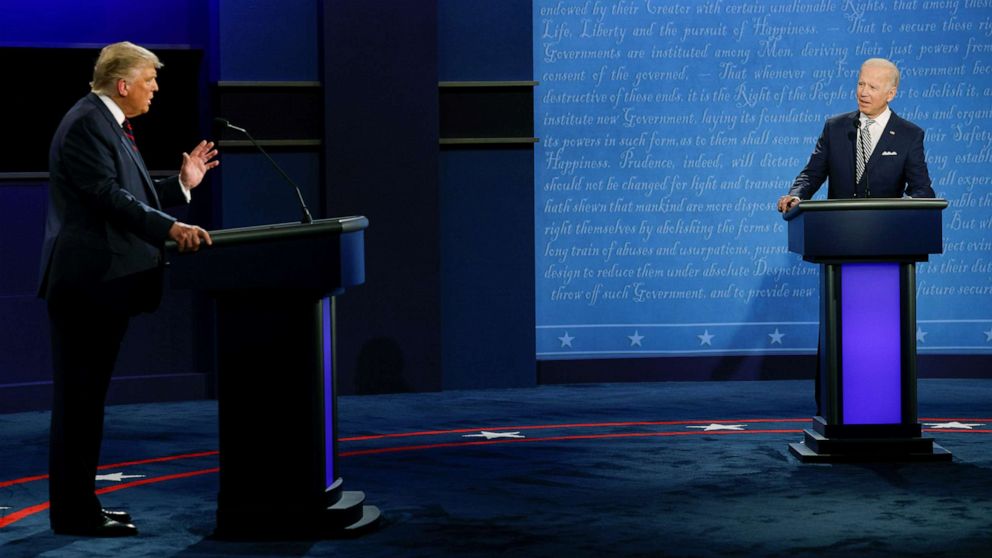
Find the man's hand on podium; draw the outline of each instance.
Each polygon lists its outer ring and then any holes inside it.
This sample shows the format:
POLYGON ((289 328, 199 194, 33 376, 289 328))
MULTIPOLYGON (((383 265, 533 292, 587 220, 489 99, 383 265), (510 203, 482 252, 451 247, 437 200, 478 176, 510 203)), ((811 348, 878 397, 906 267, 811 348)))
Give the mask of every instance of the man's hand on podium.
POLYGON ((777 206, 778 211, 782 213, 787 211, 796 205, 800 202, 800 198, 790 195, 786 195, 779 198, 777 206))
POLYGON ((177 243, 180 252, 197 251, 202 243, 212 246, 212 239, 207 231, 199 227, 175 221, 169 231, 169 237, 177 243))

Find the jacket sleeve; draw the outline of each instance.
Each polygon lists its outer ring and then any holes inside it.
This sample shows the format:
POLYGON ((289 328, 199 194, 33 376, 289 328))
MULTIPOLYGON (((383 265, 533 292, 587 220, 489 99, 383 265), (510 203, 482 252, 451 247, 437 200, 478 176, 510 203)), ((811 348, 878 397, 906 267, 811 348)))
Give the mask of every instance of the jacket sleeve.
POLYGON ((828 124, 825 124, 823 130, 805 167, 796 178, 788 193, 803 200, 811 199, 826 180, 829 172, 828 166, 830 151, 828 128, 828 124))
POLYGON ((179 182, 178 175, 154 181, 156 192, 163 207, 168 208, 168 207, 183 206, 189 203, 182 191, 182 188, 179 182))
POLYGON ((921 129, 915 135, 905 163, 906 195, 913 198, 934 198, 935 196, 925 157, 924 142, 925 132, 921 129))
POLYGON ((81 118, 67 131, 62 148, 62 161, 66 175, 71 177, 71 183, 81 202, 113 223, 153 243, 160 243, 168 239, 168 232, 174 222, 174 218, 141 202, 121 185, 114 157, 115 149, 113 139, 100 129, 99 125, 94 119, 81 118))

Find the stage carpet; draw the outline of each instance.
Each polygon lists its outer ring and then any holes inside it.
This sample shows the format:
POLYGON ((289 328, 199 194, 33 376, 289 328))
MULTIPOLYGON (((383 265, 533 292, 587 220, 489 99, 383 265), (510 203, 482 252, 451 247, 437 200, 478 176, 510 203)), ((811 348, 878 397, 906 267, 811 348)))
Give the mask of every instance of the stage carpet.
MULTIPOLYGON (((810 381, 686 382, 552 386, 523 389, 341 397, 339 401, 340 471, 346 490, 361 490, 384 514, 378 530, 347 540, 234 542, 212 538, 217 487, 216 402, 209 401, 109 407, 99 486, 105 506, 130 510, 141 535, 113 541, 54 535, 48 528, 46 471, 48 413, 0 414, 0 557, 165 556, 514 557, 823 556, 992 557, 992 380, 921 380, 919 385, 920 415, 926 433, 955 456, 951 463, 917 464, 803 465, 789 454, 787 443, 799 441, 813 411, 810 381)), ((277 484, 295 473, 291 463, 257 480, 277 484)), ((256 512, 263 516, 281 512, 259 500, 256 512)))

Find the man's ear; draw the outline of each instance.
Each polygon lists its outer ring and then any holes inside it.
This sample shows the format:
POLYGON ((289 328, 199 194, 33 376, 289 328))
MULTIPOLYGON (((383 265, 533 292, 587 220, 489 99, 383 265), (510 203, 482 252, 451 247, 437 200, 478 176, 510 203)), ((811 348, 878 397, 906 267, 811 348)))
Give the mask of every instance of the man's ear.
POLYGON ((119 79, 116 84, 117 88, 117 92, 119 96, 123 97, 127 96, 128 86, 127 82, 123 79, 119 79))

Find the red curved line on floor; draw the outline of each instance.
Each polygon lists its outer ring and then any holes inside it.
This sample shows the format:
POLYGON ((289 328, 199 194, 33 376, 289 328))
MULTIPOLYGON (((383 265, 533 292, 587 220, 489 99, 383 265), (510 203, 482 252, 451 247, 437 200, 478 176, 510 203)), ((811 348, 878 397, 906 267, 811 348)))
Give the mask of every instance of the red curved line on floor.
POLYGON ((203 452, 183 454, 155 458, 151 458, 104 465, 98 467, 98 470, 117 468, 153 463, 157 463, 178 460, 219 455, 219 451, 213 450, 203 452))
POLYGON ((23 484, 40 480, 44 480, 48 478, 47 474, 39 475, 6 481, 0 482, 0 488, 2 488, 19 484, 23 484))
MULTIPOLYGON (((97 495, 104 494, 121 490, 149 484, 157 483, 219 472, 219 467, 214 468, 142 479, 140 480, 102 488, 95 491, 97 495)), ((48 509, 50 506, 50 501, 39 504, 22 509, 8 515, 0 519, 0 529, 48 509)))
MULTIPOLYGON (((219 451, 214 450, 203 452, 184 454, 124 462, 102 465, 97 467, 98 470, 102 470, 132 466, 153 463, 167 462, 177 460, 218 455, 219 451)), ((0 488, 42 480, 48 479, 48 475, 44 474, 0 482, 0 488)))
POLYGON ((521 430, 552 429, 639 426, 664 426, 720 423, 781 423, 808 422, 810 417, 799 419, 750 419, 714 420, 647 421, 610 422, 602 423, 576 423, 537 425, 503 426, 495 427, 467 428, 386 434, 378 434, 340 438, 338 442, 364 441, 393 438, 439 435, 486 431, 521 430))
POLYGON ((802 433, 802 430, 794 429, 766 429, 764 430, 742 431, 654 432, 597 434, 583 435, 557 436, 536 438, 508 439, 480 441, 466 441, 387 448, 380 448, 339 452, 338 457, 344 457, 442 448, 517 443, 577 440, 647 437, 690 436, 725 435, 736 434, 785 434, 802 433))
MULTIPOLYGON (((478 441, 467 441, 340 452, 338 457, 346 457, 456 447, 536 442, 655 437, 767 434, 798 434, 804 431, 797 429, 763 429, 747 431, 685 431, 595 434, 478 441)), ((678 421, 582 424, 492 428, 486 430, 512 429, 565 428, 584 426, 657 425, 726 423, 736 422, 763 423, 780 422, 801 422, 809 419, 753 419, 729 421, 678 421)), ((98 489, 95 493, 99 495, 136 487, 220 472, 220 467, 148 478, 98 489)), ((104 465, 98 468, 103 469, 150 463, 171 461, 181 459, 217 455, 217 450, 104 465)), ((0 519, 0 529, 48 509, 49 501, 13 512, 0 519)), ((992 429, 931 429, 923 429, 928 432, 971 433, 992 433, 992 429)), ((0 487, 47 478, 47 474, 0 483, 0 487)), ((349 440, 373 439, 404 436, 399 433, 374 437, 357 437, 349 440)), ((438 433, 476 432, 480 429, 458 429, 454 430, 431 432, 438 433)), ((992 419, 960 419, 921 419, 921 421, 982 420, 992 422, 992 419)), ((412 436, 418 433, 409 433, 404 435, 412 436)))

